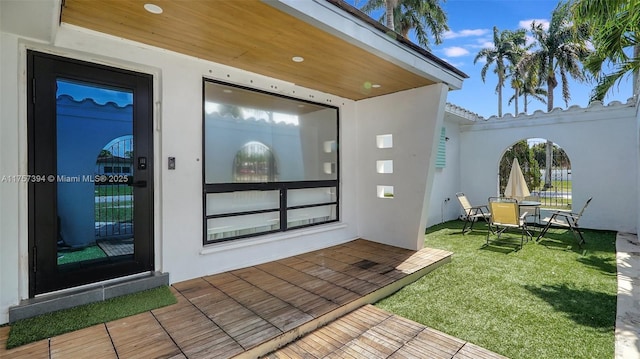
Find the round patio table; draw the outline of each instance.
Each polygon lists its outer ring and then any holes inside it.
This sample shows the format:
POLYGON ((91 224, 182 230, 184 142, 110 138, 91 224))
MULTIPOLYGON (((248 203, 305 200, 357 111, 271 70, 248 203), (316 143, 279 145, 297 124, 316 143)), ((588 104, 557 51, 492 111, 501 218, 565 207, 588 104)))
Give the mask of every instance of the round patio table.
POLYGON ((536 201, 525 200, 518 202, 518 206, 521 207, 534 207, 534 214, 531 214, 538 219, 538 221, 533 223, 535 223, 539 224, 540 218, 540 214, 539 209, 541 205, 541 201, 536 201))

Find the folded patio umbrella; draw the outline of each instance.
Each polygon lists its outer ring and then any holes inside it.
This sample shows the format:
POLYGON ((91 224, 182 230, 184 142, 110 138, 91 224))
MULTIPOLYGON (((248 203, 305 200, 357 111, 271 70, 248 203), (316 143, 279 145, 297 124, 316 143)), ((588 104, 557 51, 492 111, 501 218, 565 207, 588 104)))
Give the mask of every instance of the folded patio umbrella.
POLYGON ((520 201, 524 199, 525 197, 530 196, 530 192, 528 188, 523 174, 518 162, 517 158, 514 158, 507 184, 504 192, 504 196, 514 198, 520 201))

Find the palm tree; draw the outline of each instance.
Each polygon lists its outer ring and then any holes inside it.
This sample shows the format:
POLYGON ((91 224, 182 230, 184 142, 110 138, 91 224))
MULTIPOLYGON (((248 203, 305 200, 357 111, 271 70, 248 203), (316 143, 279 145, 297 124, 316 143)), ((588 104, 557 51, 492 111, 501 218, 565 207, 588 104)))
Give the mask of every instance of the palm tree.
POLYGON ((398 4, 398 0, 384 0, 385 4, 386 25, 393 31, 395 31, 395 26, 394 11, 398 4))
POLYGON ((640 94, 638 79, 640 71, 640 0, 575 0, 571 8, 573 21, 578 24, 588 24, 591 30, 592 42, 596 51, 586 60, 585 67, 599 82, 592 93, 592 100, 602 100, 611 87, 629 73, 633 73, 633 95, 640 94), (617 68, 611 74, 602 73, 602 65, 607 59, 617 68), (625 50, 633 47, 633 53, 631 58, 625 50))
POLYGON ((526 69, 536 70, 540 83, 547 83, 547 110, 551 111, 554 106, 554 90, 558 85, 556 74, 560 75, 563 99, 567 106, 570 99, 568 76, 583 82, 585 78, 580 66, 581 61, 585 59, 589 53, 586 44, 588 38, 585 26, 572 26, 569 9, 567 3, 560 3, 553 12, 549 26, 546 31, 541 24, 534 22, 531 26, 531 31, 534 38, 536 50, 522 60, 520 66, 526 69))
MULTIPOLYGON (((514 95, 509 99, 508 106, 515 100, 515 115, 519 115, 519 98, 523 93, 525 81, 530 81, 531 75, 530 76, 531 71, 527 71, 517 66, 518 63, 526 56, 527 52, 532 48, 533 44, 527 45, 523 44, 512 53, 510 60, 511 64, 508 69, 509 75, 511 78, 511 86, 514 90, 514 95)), ((525 105, 525 114, 526 112, 526 103, 525 105)))
POLYGON ((442 34, 449 29, 446 14, 440 5, 440 0, 369 0, 359 9, 366 13, 370 13, 379 9, 384 8, 384 13, 379 21, 384 24, 390 29, 400 34, 408 40, 410 31, 414 30, 418 44, 427 49, 430 43, 429 34, 433 36, 435 45, 442 43, 442 34))
MULTIPOLYGON (((573 26, 571 19, 568 3, 560 2, 553 12, 549 26, 546 31, 541 24, 534 22, 531 26, 531 31, 535 41, 536 50, 522 60, 519 66, 536 71, 540 83, 547 83, 547 111, 551 111, 554 107, 554 90, 558 85, 556 74, 560 75, 562 90, 562 97, 567 107, 570 99, 568 76, 580 81, 584 81, 585 77, 582 72, 580 64, 587 56, 589 52, 586 46, 588 32, 586 26, 573 26)), ((547 156, 545 176, 545 188, 551 188, 551 161, 553 146, 552 141, 547 141, 546 146, 547 156)))
POLYGON ((536 84, 531 83, 525 80, 522 92, 523 96, 524 109, 524 113, 527 114, 528 112, 529 96, 536 100, 540 101, 544 104, 546 104, 547 91, 536 84))
POLYGON ((547 91, 540 87, 539 81, 535 71, 528 71, 516 65, 516 69, 511 71, 518 74, 517 78, 512 78, 511 86, 515 89, 515 93, 508 101, 508 106, 514 101, 516 101, 516 115, 518 112, 517 96, 522 96, 523 98, 524 113, 528 114, 528 105, 530 102, 529 97, 531 97, 545 104, 546 104, 547 91))
POLYGON ((525 30, 521 29, 516 31, 505 30, 501 32, 494 25, 493 30, 493 47, 481 49, 474 59, 474 65, 479 59, 483 58, 487 61, 481 70, 481 80, 485 81, 487 72, 490 67, 495 64, 494 72, 498 77, 498 82, 496 88, 498 95, 498 117, 502 117, 502 90, 507 74, 508 65, 515 65, 524 52, 525 36, 525 30))
POLYGON ((515 101, 515 110, 514 114, 517 116, 519 112, 519 98, 521 94, 520 92, 524 85, 524 80, 517 67, 513 66, 509 66, 510 70, 509 69, 511 80, 511 88, 514 89, 514 95, 508 100, 508 105, 515 101))

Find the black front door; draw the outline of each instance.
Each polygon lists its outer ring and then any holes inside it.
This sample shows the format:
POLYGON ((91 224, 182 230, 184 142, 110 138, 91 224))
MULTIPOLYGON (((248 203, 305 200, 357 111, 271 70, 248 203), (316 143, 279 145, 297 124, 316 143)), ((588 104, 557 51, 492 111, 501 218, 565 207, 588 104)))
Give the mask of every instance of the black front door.
POLYGON ((28 56, 28 151, 29 208, 30 296, 152 270, 153 266, 153 151, 152 135, 153 123, 152 76, 140 73, 29 51, 28 56))

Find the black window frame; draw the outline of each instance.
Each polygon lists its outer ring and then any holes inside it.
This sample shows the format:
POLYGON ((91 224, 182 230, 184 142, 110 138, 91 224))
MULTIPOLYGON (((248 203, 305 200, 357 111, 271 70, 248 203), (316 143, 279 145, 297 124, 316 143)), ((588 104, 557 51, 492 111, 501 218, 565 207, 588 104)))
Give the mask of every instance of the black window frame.
POLYGON ((246 238, 262 236, 275 233, 286 232, 340 221, 340 111, 339 107, 284 95, 203 77, 202 88, 202 156, 203 220, 203 245, 225 242, 246 238), (330 180, 284 181, 245 183, 247 182, 207 184, 206 179, 206 137, 205 86, 207 82, 264 94, 272 96, 334 109, 336 110, 336 179, 330 180), (248 191, 279 191, 279 207, 252 211, 235 212, 207 215, 207 195, 214 193, 230 193, 248 191), (208 240, 208 230, 207 221, 210 219, 266 213, 279 212, 280 229, 246 234, 212 240, 208 240), (295 226, 288 228, 287 212, 291 210, 326 206, 335 205, 335 219, 295 226), (294 206, 287 206, 287 194, 289 190, 313 188, 325 188, 328 187, 335 188, 335 201, 294 206))

